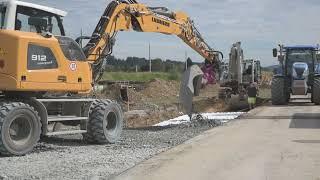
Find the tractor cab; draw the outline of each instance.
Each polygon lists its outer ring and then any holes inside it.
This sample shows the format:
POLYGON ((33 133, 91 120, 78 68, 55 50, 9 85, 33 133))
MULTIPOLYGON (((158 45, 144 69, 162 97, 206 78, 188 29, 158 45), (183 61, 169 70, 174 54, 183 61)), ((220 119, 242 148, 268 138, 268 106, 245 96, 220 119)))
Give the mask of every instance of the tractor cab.
POLYGON ((0 29, 15 30, 27 32, 44 33, 50 33, 54 35, 65 36, 65 33, 63 25, 63 18, 67 13, 63 11, 53 8, 39 5, 20 1, 10 0, 5 1, 1 0, 0 3, 0 29))
POLYGON ((317 48, 315 47, 309 46, 311 47, 285 47, 286 53, 286 58, 287 74, 291 74, 294 73, 293 75, 298 77, 299 79, 299 76, 303 76, 303 72, 306 75, 310 73, 313 73, 315 69, 315 65, 317 64, 317 60, 316 55, 317 48))
POLYGON ((318 47, 314 46, 286 46, 280 45, 280 55, 278 55, 278 53, 277 49, 274 49, 273 52, 274 57, 278 57, 281 66, 281 70, 276 72, 285 74, 287 76, 291 76, 298 71, 300 72, 302 69, 306 70, 304 73, 308 73, 307 72, 307 69, 312 75, 315 72, 318 66, 318 56, 319 51, 318 47))

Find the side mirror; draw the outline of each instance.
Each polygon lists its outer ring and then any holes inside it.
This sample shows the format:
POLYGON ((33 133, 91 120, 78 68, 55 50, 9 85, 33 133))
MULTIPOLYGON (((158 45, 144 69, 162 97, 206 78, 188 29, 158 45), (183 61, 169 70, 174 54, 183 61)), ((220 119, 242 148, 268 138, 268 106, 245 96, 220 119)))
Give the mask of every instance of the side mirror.
POLYGON ((34 26, 38 29, 39 27, 41 30, 45 30, 46 31, 48 24, 47 20, 45 19, 43 19, 39 17, 30 17, 28 20, 28 25, 34 26))
POLYGON ((278 53, 278 51, 275 47, 273 50, 273 57, 277 57, 278 53))

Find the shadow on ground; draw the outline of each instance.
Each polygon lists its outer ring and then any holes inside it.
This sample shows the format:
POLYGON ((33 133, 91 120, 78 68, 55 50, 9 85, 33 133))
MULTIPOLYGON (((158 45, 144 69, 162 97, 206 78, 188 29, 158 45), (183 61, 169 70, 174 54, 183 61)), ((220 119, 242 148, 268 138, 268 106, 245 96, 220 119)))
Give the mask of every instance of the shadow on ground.
POLYGON ((254 116, 246 115, 246 114, 241 116, 237 119, 264 119, 277 120, 286 119, 290 119, 293 117, 291 116, 254 116))
POLYGON ((320 142, 320 140, 295 140, 292 142, 307 144, 319 144, 320 142))
POLYGON ((306 129, 320 129, 320 113, 297 113, 292 116, 292 119, 290 123, 289 128, 306 129))
POLYGON ((77 138, 79 137, 74 138, 66 136, 62 137, 43 137, 40 142, 44 142, 44 143, 56 145, 63 146, 77 146, 75 147, 82 146, 88 146, 88 142, 87 144, 84 140, 80 139, 77 138), (67 137, 69 138, 64 138, 67 137))

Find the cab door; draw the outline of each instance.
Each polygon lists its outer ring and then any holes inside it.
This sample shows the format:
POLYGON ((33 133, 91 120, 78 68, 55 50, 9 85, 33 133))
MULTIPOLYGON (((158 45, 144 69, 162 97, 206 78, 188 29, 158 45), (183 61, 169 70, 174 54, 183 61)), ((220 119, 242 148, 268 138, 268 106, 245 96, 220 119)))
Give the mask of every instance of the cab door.
POLYGON ((66 68, 62 61, 64 60, 59 52, 59 44, 55 38, 45 38, 39 35, 33 33, 19 32, 29 36, 22 38, 27 40, 23 43, 26 50, 24 57, 22 54, 20 60, 25 59, 23 67, 18 68, 23 68, 21 76, 21 89, 40 91, 62 91, 66 89, 67 78, 65 70, 66 68))
POLYGON ((65 67, 64 71, 66 75, 67 79, 66 84, 68 90, 80 92, 81 91, 86 92, 91 90, 91 75, 92 73, 90 67, 82 50, 76 42, 72 39, 68 37, 62 36, 56 36, 59 42, 60 47, 63 54, 64 55, 62 59, 64 59, 62 63, 66 66, 63 67, 65 67))

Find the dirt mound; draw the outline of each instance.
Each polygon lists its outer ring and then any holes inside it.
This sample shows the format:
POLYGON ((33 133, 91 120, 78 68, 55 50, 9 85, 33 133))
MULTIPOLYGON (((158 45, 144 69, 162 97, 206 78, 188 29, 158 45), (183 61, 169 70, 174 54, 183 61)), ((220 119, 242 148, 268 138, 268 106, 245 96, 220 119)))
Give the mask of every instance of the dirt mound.
POLYGON ((261 83, 261 87, 264 88, 270 88, 271 86, 271 85, 273 74, 272 72, 262 72, 261 83))
MULTIPOLYGON (((168 81, 160 79, 155 79, 151 81, 141 85, 140 84, 137 88, 135 84, 130 85, 128 89, 128 93, 130 104, 152 103, 159 104, 167 104, 176 103, 178 98, 179 94, 180 83, 176 81, 168 81)), ((120 85, 109 85, 105 87, 101 93, 101 96, 112 99, 116 100, 120 100, 120 85)))
POLYGON ((175 81, 167 81, 160 79, 155 79, 146 84, 145 90, 144 88, 141 92, 141 93, 148 98, 157 98, 161 97, 165 98, 170 97, 177 97, 179 93, 179 82, 175 81))
POLYGON ((115 84, 111 84, 113 85, 110 85, 102 90, 99 95, 100 97, 114 100, 119 101, 120 99, 120 85, 115 84))
POLYGON ((142 92, 135 90, 137 89, 129 88, 128 90, 128 94, 131 105, 133 103, 137 103, 144 102, 146 98, 144 94, 142 94, 142 92))
POLYGON ((163 121, 171 119, 177 117, 181 115, 178 110, 179 109, 175 106, 166 107, 161 107, 161 109, 155 111, 149 110, 133 111, 125 113, 126 120, 125 125, 125 127, 129 128, 148 127, 163 121))
MULTIPOLYGON (((183 110, 179 104, 179 100, 180 82, 176 81, 170 81, 159 79, 155 79, 151 81, 143 84, 130 84, 128 90, 127 88, 128 93, 129 105, 120 98, 120 85, 108 85, 101 93, 104 98, 109 98, 121 102, 123 109, 126 113, 126 127, 144 127, 151 126, 162 121, 174 118, 180 115, 183 110)), ((200 96, 194 98, 194 112, 208 112, 225 111, 225 103, 218 101, 215 97, 217 96, 219 85, 209 85, 200 91, 200 96)))
POLYGON ((225 101, 217 99, 218 98, 212 97, 210 98, 204 99, 196 101, 193 102, 194 108, 194 112, 200 113, 201 112, 223 112, 228 110, 228 106, 225 101))

